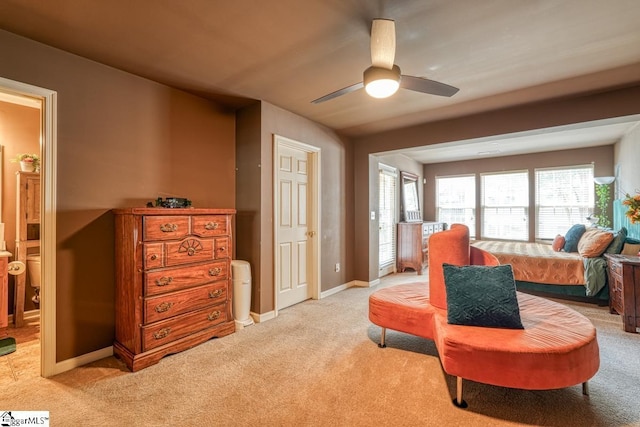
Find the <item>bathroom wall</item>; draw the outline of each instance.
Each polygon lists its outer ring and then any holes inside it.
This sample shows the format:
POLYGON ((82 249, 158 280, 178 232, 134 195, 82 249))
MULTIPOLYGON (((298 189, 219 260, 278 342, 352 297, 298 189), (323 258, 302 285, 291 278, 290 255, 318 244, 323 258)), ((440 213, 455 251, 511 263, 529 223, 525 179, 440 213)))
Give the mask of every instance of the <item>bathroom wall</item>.
MULTIPOLYGON (((40 153, 40 109, 7 102, 0 101, 0 143, 4 148, 4 154, 2 160, 2 220, 5 225, 5 238, 7 250, 14 255, 9 261, 15 260, 16 221, 16 173, 20 168, 19 163, 10 162, 20 153, 40 153)), ((33 288, 26 283, 25 312, 39 308, 30 300, 34 294, 33 288)), ((14 300, 14 276, 9 275, 9 314, 13 314, 14 310, 13 304, 14 300)))

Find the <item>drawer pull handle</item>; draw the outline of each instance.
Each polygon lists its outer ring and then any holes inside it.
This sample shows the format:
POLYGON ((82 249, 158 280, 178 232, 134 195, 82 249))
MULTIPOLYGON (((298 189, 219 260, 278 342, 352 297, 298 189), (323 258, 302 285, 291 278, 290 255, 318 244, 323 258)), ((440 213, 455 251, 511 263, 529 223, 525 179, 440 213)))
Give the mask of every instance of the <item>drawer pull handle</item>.
POLYGON ((223 294, 223 290, 221 289, 217 289, 215 290, 209 291, 209 297, 212 298, 216 298, 222 295, 223 294))
POLYGON ((154 333, 153 335, 156 340, 159 340, 165 338, 170 334, 171 330, 171 328, 164 328, 154 333))
POLYGON ((165 286, 170 284, 173 280, 173 278, 171 277, 162 277, 156 280, 156 285, 159 286, 165 286))
POLYGON ((226 247, 219 247, 218 250, 220 252, 224 252, 226 251, 226 247))
POLYGON ((174 304, 175 303, 169 302, 163 302, 155 307, 155 311, 158 313, 163 313, 168 311, 174 304))
POLYGON ((167 224, 163 224, 160 226, 160 230, 163 232, 173 232, 177 231, 178 227, 178 225, 176 224, 169 223, 167 224))
POLYGON ((188 256, 194 256, 198 251, 202 251, 203 249, 201 242, 195 239, 188 239, 181 243, 178 249, 178 253, 182 253, 186 252, 188 256))
POLYGON ((220 267, 214 267, 216 268, 209 269, 209 275, 212 276, 217 276, 221 274, 222 270, 220 267))
POLYGON ((150 256, 150 260, 154 261, 157 260, 158 256, 156 254, 153 254, 150 256))
POLYGON ((208 230, 214 230, 218 229, 219 225, 217 222, 209 222, 205 224, 205 229, 208 230))
POLYGON ((208 320, 211 321, 217 320, 220 317, 221 313, 220 311, 216 311, 211 313, 208 315, 208 320))

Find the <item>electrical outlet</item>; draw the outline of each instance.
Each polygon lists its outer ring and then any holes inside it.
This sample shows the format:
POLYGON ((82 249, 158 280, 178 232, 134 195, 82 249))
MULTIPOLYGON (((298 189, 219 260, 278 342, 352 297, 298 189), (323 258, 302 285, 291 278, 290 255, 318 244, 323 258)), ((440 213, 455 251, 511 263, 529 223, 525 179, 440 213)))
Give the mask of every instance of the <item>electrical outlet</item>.
POLYGON ((340 263, 336 263, 335 266, 335 272, 340 272, 340 263))

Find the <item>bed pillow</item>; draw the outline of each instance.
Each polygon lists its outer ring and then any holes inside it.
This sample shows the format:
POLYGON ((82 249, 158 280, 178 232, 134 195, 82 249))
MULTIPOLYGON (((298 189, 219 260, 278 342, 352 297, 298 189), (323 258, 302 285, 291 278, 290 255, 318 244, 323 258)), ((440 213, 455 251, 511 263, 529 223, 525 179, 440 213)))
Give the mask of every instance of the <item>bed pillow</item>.
POLYGON ((511 265, 487 266, 457 266, 449 264, 443 264, 443 269, 447 299, 447 316, 448 324, 516 329, 524 329, 521 321, 513 272, 511 265))
POLYGON ((559 252, 564 248, 565 242, 565 237, 561 235, 557 235, 554 239, 552 243, 552 249, 557 252, 559 252))
POLYGON ((626 227, 622 227, 617 233, 614 233, 614 237, 611 243, 605 251, 605 253, 616 254, 622 253, 621 252, 628 234, 626 227))
POLYGON ((565 244, 563 248, 565 252, 579 252, 577 247, 580 239, 585 232, 586 228, 584 224, 575 224, 569 229, 565 235, 565 244))
POLYGON ((578 252, 582 257, 591 258, 601 256, 602 254, 612 242, 613 238, 613 233, 611 232, 593 227, 588 229, 587 229, 580 239, 578 245, 578 252))
POLYGON ((640 244, 625 243, 621 252, 621 254, 626 255, 630 255, 634 256, 640 254, 640 244))

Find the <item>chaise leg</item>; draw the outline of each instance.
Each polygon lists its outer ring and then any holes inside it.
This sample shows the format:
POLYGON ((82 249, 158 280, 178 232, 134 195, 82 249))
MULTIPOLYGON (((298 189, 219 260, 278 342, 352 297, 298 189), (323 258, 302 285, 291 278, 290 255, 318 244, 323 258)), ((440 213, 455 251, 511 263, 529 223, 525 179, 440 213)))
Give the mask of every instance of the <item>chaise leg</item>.
POLYGON ((456 386, 456 397, 453 401, 454 405, 461 408, 466 408, 468 407, 467 403, 463 400, 462 396, 463 392, 463 381, 462 377, 457 377, 456 386))
POLYGON ((381 333, 381 339, 379 344, 378 345, 379 348, 385 348, 386 346, 385 340, 386 336, 386 328, 382 328, 381 333))
POLYGON ((582 383, 582 391, 583 395, 589 396, 589 386, 588 381, 586 381, 582 383))

